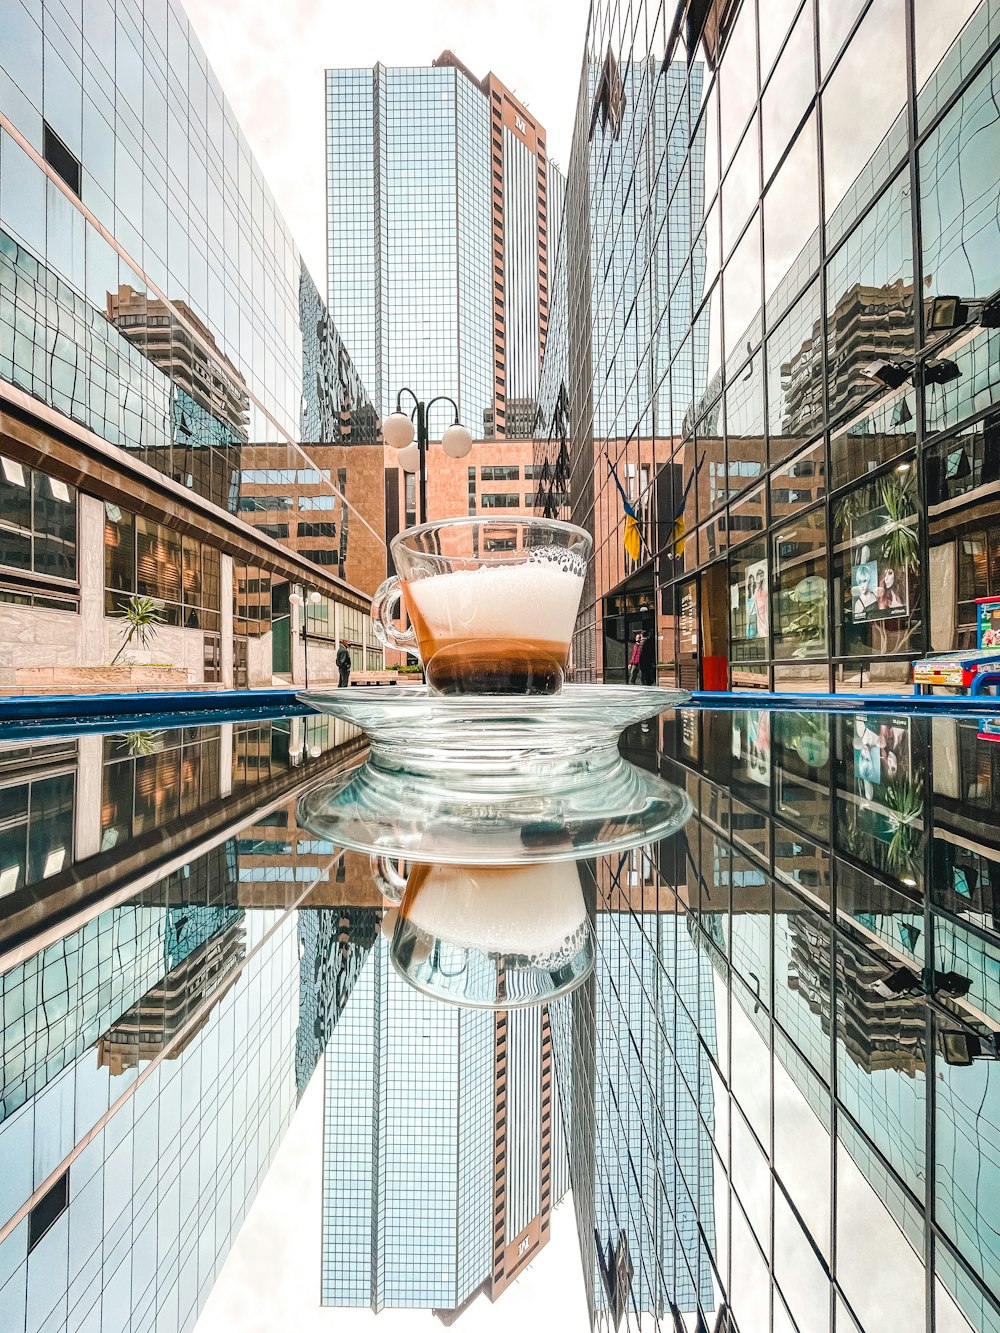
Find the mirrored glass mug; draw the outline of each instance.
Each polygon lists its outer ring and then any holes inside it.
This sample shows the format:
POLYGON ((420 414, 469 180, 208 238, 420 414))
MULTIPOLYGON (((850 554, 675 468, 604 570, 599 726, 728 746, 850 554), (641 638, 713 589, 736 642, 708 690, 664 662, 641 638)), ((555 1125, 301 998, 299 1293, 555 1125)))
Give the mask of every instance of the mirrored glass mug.
POLYGON ((373 630, 386 647, 419 655, 430 690, 442 694, 557 694, 562 686, 592 544, 590 534, 570 523, 526 517, 460 518, 425 524, 400 533, 390 544, 397 574, 382 582, 372 601, 373 630), (392 621, 401 599, 412 626, 401 633, 392 621))

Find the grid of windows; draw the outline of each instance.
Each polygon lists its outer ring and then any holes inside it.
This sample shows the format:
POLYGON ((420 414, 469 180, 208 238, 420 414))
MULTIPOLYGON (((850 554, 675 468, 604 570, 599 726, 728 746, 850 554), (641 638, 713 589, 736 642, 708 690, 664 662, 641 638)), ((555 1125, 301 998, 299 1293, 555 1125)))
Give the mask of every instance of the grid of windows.
POLYGON ((1000 787, 995 748, 974 722, 958 722, 946 738, 923 719, 868 714, 826 715, 748 709, 734 713, 682 711, 662 722, 657 769, 689 793, 696 811, 683 833, 650 848, 595 863, 597 959, 594 982, 556 1005, 553 1026, 559 1087, 573 1095, 570 1119, 574 1202, 596 1329, 639 1329, 661 1310, 670 1310, 674 1327, 815 1333, 930 1329, 984 1333, 1000 1328, 997 1205, 986 1184, 1000 1167, 995 1140, 1000 1106, 994 1031, 999 1015, 1000 920, 992 862, 1000 787), (902 965, 914 974, 910 991, 883 985, 902 965), (923 993, 919 974, 933 960, 938 975, 933 995, 923 993), (891 822, 905 800, 908 823, 891 822))
POLYGON ((120 614, 129 595, 133 594, 154 599, 161 604, 165 624, 218 631, 220 627, 220 556, 216 548, 181 534, 166 526, 108 504, 105 508, 105 610, 108 615, 120 614))
POLYGON ((492 79, 488 91, 461 67, 444 60, 430 68, 328 69, 326 79, 327 216, 330 308, 382 413, 393 411, 397 391, 406 384, 427 401, 439 393, 451 395, 474 436, 492 438, 506 402, 506 433, 529 437, 534 423, 539 358, 547 315, 546 248, 557 232, 554 215, 561 197, 562 177, 537 148, 494 119, 494 104, 503 98, 492 79))
POLYGON ((47 581, 54 580, 72 582, 76 580, 77 494, 74 487, 8 458, 0 457, 0 578, 19 573, 36 575, 47 581))
MULTIPOLYGON (((240 453, 250 440, 281 442, 285 473, 310 474, 314 444, 377 442, 377 422, 365 387, 301 259, 230 107, 181 6, 164 4, 145 16, 128 0, 79 7, 11 0, 0 58, 6 112, 19 135, 0 134, 0 376, 229 513, 258 511, 241 503, 240 453), (59 189, 52 171, 73 193, 59 189)), ((72 552, 50 542, 45 576, 73 580, 72 552)), ((23 569, 22 554, 2 532, 3 553, 23 569)), ((40 593, 25 591, 15 600, 43 604, 40 593)), ((329 475, 316 482, 332 497, 337 493, 329 475)), ((277 541, 291 541, 291 534, 275 527, 277 541)), ((295 484, 274 476, 271 486, 295 484)))
POLYGON ((1000 456, 996 426, 1000 346, 992 302, 1000 285, 996 219, 987 202, 1000 145, 994 5, 967 0, 943 10, 920 1, 704 6, 705 26, 692 50, 666 50, 672 6, 661 3, 628 12, 617 0, 595 0, 539 400, 547 441, 536 462, 549 468, 541 504, 595 532, 595 575, 584 594, 574 658, 578 674, 617 679, 625 669, 612 602, 635 594, 638 620, 657 635, 660 678, 698 684, 701 659, 714 658, 734 687, 853 689, 871 682, 905 689, 914 657, 969 645, 967 613, 955 604, 962 545, 981 524, 1000 456), (593 460, 607 455, 621 480, 645 467, 650 478, 637 512, 644 544, 637 563, 622 551, 623 512, 613 480, 593 460), (809 534, 810 558, 789 564, 796 525, 809 534), (746 611, 748 575, 765 590, 754 615, 746 611), (857 89, 871 89, 871 105, 858 115, 857 89), (824 571, 832 582, 828 598, 814 596, 824 571))

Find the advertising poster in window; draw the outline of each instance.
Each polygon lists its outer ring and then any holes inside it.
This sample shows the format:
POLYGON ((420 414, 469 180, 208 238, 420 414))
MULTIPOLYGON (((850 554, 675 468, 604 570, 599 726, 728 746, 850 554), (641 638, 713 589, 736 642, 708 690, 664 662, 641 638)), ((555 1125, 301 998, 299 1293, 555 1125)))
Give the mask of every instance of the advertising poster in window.
POLYGON ((769 632, 769 606, 768 561, 762 560, 747 566, 742 587, 736 584, 732 585, 732 594, 734 609, 739 606, 741 601, 745 617, 745 635, 747 639, 766 639, 769 632))
POLYGON ((854 623, 908 617, 910 613, 907 571, 904 566, 897 567, 885 555, 883 538, 893 526, 887 508, 878 508, 856 518, 852 530, 852 574, 851 597, 852 619, 854 623))
MULTIPOLYGON (((881 717, 857 716, 855 720, 854 743, 854 773, 856 790, 864 802, 860 811, 862 826, 880 842, 891 845, 898 836, 898 830, 906 822, 909 809, 915 799, 911 777, 911 748, 909 719, 901 717, 881 717)), ((912 813, 919 813, 919 802, 917 798, 917 806, 912 813)))
POLYGON ((751 781, 763 786, 770 786, 771 737, 770 732, 771 716, 769 710, 748 710, 733 713, 731 753, 736 763, 735 768, 751 781))

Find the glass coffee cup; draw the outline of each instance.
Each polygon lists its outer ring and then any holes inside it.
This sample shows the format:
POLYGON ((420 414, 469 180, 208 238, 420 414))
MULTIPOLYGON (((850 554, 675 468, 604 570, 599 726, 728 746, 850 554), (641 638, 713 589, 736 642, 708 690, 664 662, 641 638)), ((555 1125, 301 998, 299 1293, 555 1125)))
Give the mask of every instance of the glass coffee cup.
POLYGON ((415 865, 410 872, 394 924, 389 958, 396 972, 416 990, 468 1008, 509 1009, 547 1003, 579 986, 593 970, 595 955, 594 932, 586 909, 577 861, 513 866, 415 865))
POLYGON ((561 690, 593 540, 586 531, 568 523, 525 516, 462 518, 421 525, 396 536, 390 546, 397 573, 382 583, 372 601, 373 630, 386 647, 419 654, 430 690, 440 694, 555 694, 561 690), (412 627, 401 633, 391 621, 402 599, 412 627))

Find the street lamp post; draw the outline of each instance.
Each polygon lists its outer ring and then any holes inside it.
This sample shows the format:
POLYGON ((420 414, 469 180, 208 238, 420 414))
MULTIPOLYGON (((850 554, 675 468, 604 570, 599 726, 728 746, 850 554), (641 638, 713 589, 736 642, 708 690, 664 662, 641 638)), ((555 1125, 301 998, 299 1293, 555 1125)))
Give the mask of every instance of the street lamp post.
POLYGON ((304 685, 307 689, 309 685, 308 662, 308 604, 318 604, 322 599, 322 594, 317 590, 304 588, 300 586, 289 597, 290 606, 297 606, 302 608, 300 614, 302 619, 301 634, 303 650, 304 685))
POLYGON ((445 395, 439 395, 427 402, 420 400, 412 389, 403 388, 398 391, 395 411, 386 418, 382 426, 383 438, 390 447, 396 449, 400 465, 405 471, 418 473, 418 522, 427 522, 426 459, 429 440, 428 426, 430 409, 438 402, 449 403, 454 413, 454 420, 443 432, 441 444, 448 455, 455 458, 465 457, 472 449, 472 439, 470 431, 460 423, 458 409, 453 399, 445 395), (402 409, 402 398, 406 393, 415 405, 409 416, 402 409), (416 439, 414 448, 414 423, 416 430, 416 439))

